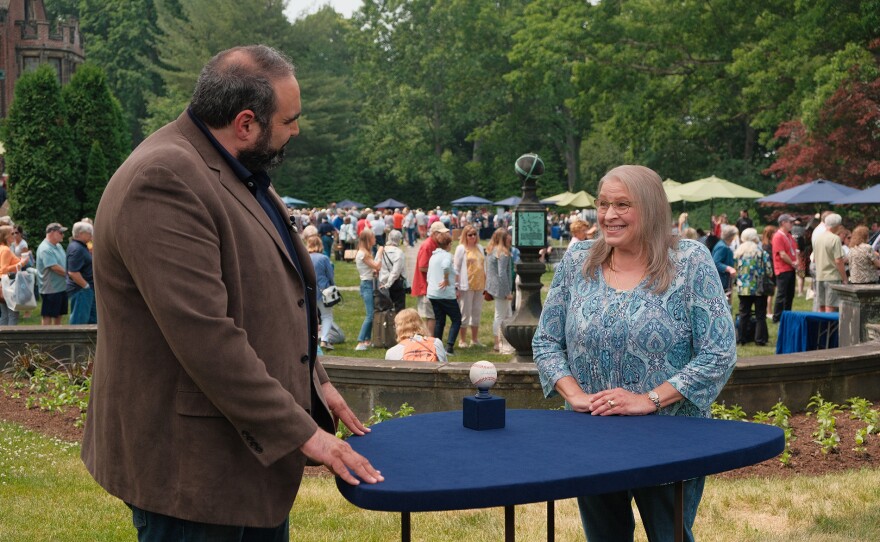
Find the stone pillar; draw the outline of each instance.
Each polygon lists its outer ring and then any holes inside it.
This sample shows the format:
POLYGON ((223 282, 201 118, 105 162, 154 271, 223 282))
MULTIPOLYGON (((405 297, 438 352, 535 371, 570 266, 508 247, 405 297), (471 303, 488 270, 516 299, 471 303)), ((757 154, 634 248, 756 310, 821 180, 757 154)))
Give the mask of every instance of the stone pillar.
POLYGON ((847 285, 833 285, 832 288, 837 291, 840 299, 840 306, 839 347, 856 345, 870 340, 866 325, 880 323, 880 284, 861 284, 855 285, 849 284, 847 285))
POLYGON ((515 164, 515 169, 522 183, 523 196, 521 203, 514 209, 514 245, 520 250, 521 262, 515 267, 520 280, 520 291, 522 298, 515 316, 502 329, 503 335, 517 352, 510 362, 533 363, 531 344, 542 309, 540 294, 542 285, 540 279, 546 268, 545 263, 539 262, 540 252, 547 244, 546 231, 546 212, 536 195, 536 181, 544 171, 544 164, 536 154, 527 154, 518 158, 515 164))

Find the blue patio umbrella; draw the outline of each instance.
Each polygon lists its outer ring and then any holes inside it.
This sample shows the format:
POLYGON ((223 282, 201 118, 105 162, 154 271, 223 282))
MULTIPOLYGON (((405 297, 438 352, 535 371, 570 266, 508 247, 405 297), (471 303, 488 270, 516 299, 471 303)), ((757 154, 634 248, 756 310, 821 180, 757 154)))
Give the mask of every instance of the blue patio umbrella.
POLYGON ((494 202, 494 205, 512 207, 518 206, 523 198, 516 196, 512 196, 505 199, 494 202))
POLYGON ((346 199, 337 203, 337 208, 343 208, 341 209, 350 208, 355 208, 359 209, 365 207, 365 205, 361 203, 352 200, 346 199))
POLYGON ((285 205, 289 207, 308 204, 308 202, 306 201, 295 198, 288 196, 282 196, 281 199, 285 205))
POLYGON ((785 190, 757 199, 757 203, 775 203, 792 204, 815 203, 828 203, 846 197, 855 193, 859 192, 857 189, 827 180, 823 179, 820 179, 785 190))
POLYGON ((373 206, 377 209, 394 208, 400 208, 407 207, 407 204, 399 201, 392 198, 389 198, 373 206))
POLYGON ((452 206, 470 206, 491 205, 493 201, 477 196, 472 195, 464 197, 451 201, 452 206))
POLYGON ((858 191, 840 199, 830 202, 836 205, 841 204, 875 204, 880 203, 880 183, 864 190, 858 191))

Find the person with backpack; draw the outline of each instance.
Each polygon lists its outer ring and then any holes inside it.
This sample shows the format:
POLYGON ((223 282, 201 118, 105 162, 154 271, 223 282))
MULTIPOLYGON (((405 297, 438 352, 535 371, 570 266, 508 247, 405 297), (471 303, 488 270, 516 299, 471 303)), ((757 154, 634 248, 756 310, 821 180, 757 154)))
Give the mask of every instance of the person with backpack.
POLYGON ((398 344, 388 349, 385 356, 385 360, 396 360, 436 362, 446 362, 447 358, 445 349, 441 340, 430 336, 424 322, 415 309, 404 309, 397 314, 394 320, 398 344))

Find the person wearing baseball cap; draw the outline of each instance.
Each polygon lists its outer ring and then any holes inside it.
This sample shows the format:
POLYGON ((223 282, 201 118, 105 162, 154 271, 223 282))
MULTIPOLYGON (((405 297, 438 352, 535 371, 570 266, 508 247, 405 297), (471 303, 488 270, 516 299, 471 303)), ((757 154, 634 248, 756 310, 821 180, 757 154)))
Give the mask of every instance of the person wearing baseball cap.
POLYGON ((37 271, 41 279, 41 285, 40 292, 42 300, 41 313, 41 325, 60 325, 62 316, 68 313, 68 300, 66 291, 67 263, 66 250, 60 245, 68 228, 56 222, 48 224, 46 228, 46 237, 37 248, 37 271))
POLYGON ((781 214, 778 219, 779 228, 772 238, 772 255, 774 271, 776 278, 776 296, 774 302, 772 321, 778 323, 784 310, 791 310, 795 292, 796 278, 797 244, 791 232, 793 225, 793 217, 789 214, 781 214))
POLYGON ((46 234, 53 232, 65 232, 69 229, 65 227, 58 223, 50 223, 46 228, 46 234))
POLYGON ((419 314, 426 322, 426 328, 433 331, 435 318, 433 308, 427 297, 427 275, 429 263, 431 256, 438 246, 437 241, 437 237, 441 234, 449 232, 449 229, 439 220, 431 224, 428 230, 428 237, 420 246, 417 254, 416 267, 411 284, 411 294, 417 298, 417 309, 419 314))
POLYGON ((439 221, 433 223, 429 229, 429 237, 437 233, 445 233, 450 231, 443 222, 439 221))

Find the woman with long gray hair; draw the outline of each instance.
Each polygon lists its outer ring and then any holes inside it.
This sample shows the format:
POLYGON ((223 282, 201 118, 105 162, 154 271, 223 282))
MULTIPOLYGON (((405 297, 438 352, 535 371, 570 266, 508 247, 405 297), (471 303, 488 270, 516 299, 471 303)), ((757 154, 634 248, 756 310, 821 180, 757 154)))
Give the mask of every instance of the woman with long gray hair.
MULTIPOLYGON (((670 232, 671 210, 666 199, 660 175, 645 167, 628 165, 612 169, 599 182, 596 202, 601 238, 578 243, 566 252, 555 273, 532 344, 534 357, 545 396, 562 395, 569 410, 597 415, 639 416, 653 414, 710 418, 710 407, 735 367, 736 353, 734 326, 719 278, 708 250, 695 240, 681 239, 670 232)), ((577 498, 587 540, 632 540, 635 526, 631 502, 635 499, 649 540, 673 540, 674 486, 665 485, 577 498)), ((705 483, 703 477, 684 482, 684 525, 688 541, 693 541, 692 528, 705 483)))

